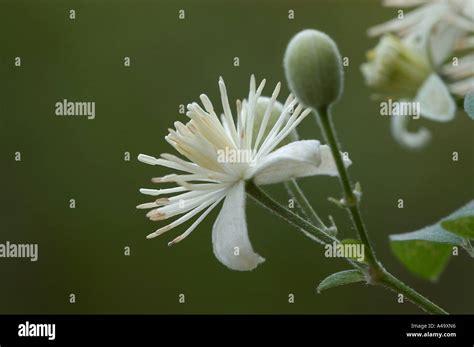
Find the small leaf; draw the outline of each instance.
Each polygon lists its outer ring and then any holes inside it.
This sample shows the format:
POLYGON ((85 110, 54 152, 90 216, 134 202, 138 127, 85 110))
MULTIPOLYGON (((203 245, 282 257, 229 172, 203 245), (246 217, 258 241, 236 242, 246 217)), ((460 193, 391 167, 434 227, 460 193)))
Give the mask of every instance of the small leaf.
POLYGON ((469 216, 467 217, 463 217, 456 219, 443 221, 441 224, 443 228, 449 231, 462 237, 470 239, 474 239, 474 216, 469 216))
POLYGON ((469 117, 474 120, 474 92, 472 92, 467 95, 466 96, 464 100, 464 108, 469 117))
POLYGON ((332 274, 324 279, 317 288, 318 294, 323 290, 329 289, 334 287, 348 284, 358 282, 366 281, 364 274, 358 270, 347 270, 332 274))
POLYGON ((401 262, 412 272, 423 278, 433 281, 437 280, 440 275, 447 264, 452 250, 452 245, 459 246, 465 248, 466 240, 459 235, 446 231, 441 224, 444 221, 456 218, 474 215, 474 200, 473 200, 447 217, 434 224, 412 232, 400 234, 390 235, 391 247, 394 253, 401 262))

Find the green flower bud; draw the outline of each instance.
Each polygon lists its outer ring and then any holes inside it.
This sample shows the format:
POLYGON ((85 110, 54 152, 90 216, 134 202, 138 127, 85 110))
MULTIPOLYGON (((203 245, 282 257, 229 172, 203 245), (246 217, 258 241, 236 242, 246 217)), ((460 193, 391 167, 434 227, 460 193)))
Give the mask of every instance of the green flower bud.
POLYGON ((430 64, 425 54, 414 47, 408 45, 393 35, 385 35, 380 40, 377 46, 367 53, 368 62, 361 65, 361 70, 368 85, 384 96, 398 98, 411 98, 415 96, 420 87, 432 71, 430 64))
POLYGON ((284 56, 284 66, 287 81, 291 90, 300 102, 307 106, 318 110, 326 108, 338 100, 342 93, 343 87, 343 72, 341 56, 335 43, 328 35, 316 30, 303 30, 294 36, 289 43, 284 56))

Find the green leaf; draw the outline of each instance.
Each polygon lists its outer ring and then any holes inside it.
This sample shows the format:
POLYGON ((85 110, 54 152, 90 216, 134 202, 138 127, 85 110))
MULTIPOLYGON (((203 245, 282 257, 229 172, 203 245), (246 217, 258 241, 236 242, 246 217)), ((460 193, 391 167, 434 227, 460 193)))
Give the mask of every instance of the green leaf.
POLYGON ((334 287, 348 284, 358 282, 366 281, 364 274, 358 270, 348 270, 344 271, 338 272, 327 277, 321 282, 317 288, 318 294, 323 290, 329 289, 334 287))
POLYGON ((432 225, 416 231, 400 234, 396 234, 390 235, 390 241, 395 242, 419 240, 427 241, 437 243, 445 243, 460 246, 463 244, 463 239, 460 237, 447 232, 438 223, 433 225, 432 225))
POLYGON ((446 220, 441 223, 442 227, 447 230, 462 237, 469 239, 474 239, 474 216, 469 216, 467 217, 462 217, 452 220, 446 220))
POLYGON ((436 281, 446 266, 452 251, 452 246, 448 244, 417 240, 406 242, 391 242, 391 248, 394 253, 406 267, 406 268, 420 277, 432 281, 436 281))
POLYGON ((452 245, 465 247, 467 241, 462 237, 450 232, 446 231, 441 224, 443 221, 468 216, 474 216, 474 199, 466 205, 434 224, 412 232, 400 234, 390 235, 391 246, 392 250, 397 257, 410 271, 423 278, 433 281, 437 280, 447 264, 452 250, 452 245))
POLYGON ((467 95, 466 96, 464 100, 464 108, 469 117, 474 120, 474 92, 472 92, 467 95))

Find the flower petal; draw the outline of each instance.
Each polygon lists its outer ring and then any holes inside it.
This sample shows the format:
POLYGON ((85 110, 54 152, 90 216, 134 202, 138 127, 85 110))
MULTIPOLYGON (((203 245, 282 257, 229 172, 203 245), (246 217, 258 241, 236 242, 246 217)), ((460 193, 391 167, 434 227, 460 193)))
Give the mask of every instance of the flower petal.
POLYGON ((474 76, 449 84, 449 88, 450 92, 456 95, 463 97, 470 93, 474 92, 474 76))
POLYGON ((430 41, 430 48, 431 58, 434 66, 437 67, 444 63, 447 58, 452 54, 456 41, 460 38, 462 33, 463 33, 461 29, 452 25, 451 23, 442 22, 437 24, 436 30, 432 31, 429 39, 430 41))
POLYGON ((393 19, 381 24, 372 27, 367 30, 368 35, 372 37, 374 36, 378 36, 385 33, 392 32, 405 32, 409 29, 417 25, 426 16, 427 8, 421 7, 406 14, 402 19, 398 18, 393 19))
POLYGON ((396 141, 402 145, 406 147, 411 149, 420 148, 427 144, 431 137, 429 130, 425 128, 421 128, 416 132, 412 132, 408 131, 407 126, 408 120, 409 122, 409 117, 402 115, 392 115, 391 128, 392 134, 396 141))
MULTIPOLYGON (((322 161, 315 175, 321 175, 338 176, 338 172, 337 167, 332 154, 330 147, 327 145, 323 145, 320 147, 321 151, 321 157, 322 161)), ((350 166, 352 162, 346 154, 342 153, 344 164, 346 168, 350 166)))
POLYGON ((445 122, 452 120, 454 118, 456 107, 455 103, 448 90, 445 84, 437 74, 433 73, 427 79, 420 88, 415 99, 415 101, 420 103, 420 107, 421 115, 426 118, 434 121, 445 122))
MULTIPOLYGON (((325 145, 320 145, 319 141, 315 140, 304 140, 290 143, 271 153, 260 161, 256 167, 248 175, 256 184, 260 185, 277 183, 289 180, 293 178, 317 175, 329 175, 333 176, 337 175, 337 169, 331 153, 329 147, 325 145)), ((345 159, 346 167, 351 164, 350 159, 345 159)))
POLYGON ((212 234, 213 249, 215 255, 219 261, 232 270, 245 271, 253 270, 259 264, 266 260, 254 252, 249 239, 247 229, 245 211, 245 182, 242 180, 234 185, 228 192, 221 210, 214 224, 212 234))

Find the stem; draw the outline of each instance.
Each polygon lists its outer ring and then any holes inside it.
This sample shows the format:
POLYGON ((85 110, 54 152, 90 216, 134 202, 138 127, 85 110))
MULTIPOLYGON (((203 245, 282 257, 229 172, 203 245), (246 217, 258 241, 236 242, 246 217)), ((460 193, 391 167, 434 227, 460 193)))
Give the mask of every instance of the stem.
POLYGON ((302 210, 304 214, 314 225, 323 230, 327 229, 320 217, 317 214, 313 208, 304 194, 296 180, 292 178, 292 180, 285 182, 285 186, 290 194, 296 201, 302 210))
POLYGON ((336 242, 339 243, 339 240, 328 234, 323 230, 313 225, 301 217, 274 200, 267 194, 253 183, 252 181, 247 182, 246 191, 249 195, 261 205, 266 208, 271 212, 275 214, 297 228, 305 234, 309 234, 318 239, 316 240, 323 244, 336 242))
POLYGON ((385 270, 383 272, 384 274, 380 280, 380 283, 385 286, 397 293, 401 293, 413 303, 420 307, 425 311, 429 313, 436 314, 441 314, 445 315, 449 314, 449 313, 425 297, 401 281, 389 272, 385 270))
POLYGON ((331 151, 334 158, 339 175, 339 179, 344 193, 344 202, 347 207, 360 239, 365 246, 366 250, 366 261, 377 271, 381 272, 382 268, 378 262, 371 244, 360 212, 358 199, 354 193, 349 175, 344 163, 333 124, 330 115, 328 107, 318 111, 319 117, 318 116, 319 122, 331 151))
MULTIPOLYGON (((284 220, 298 229, 311 239, 319 243, 326 244, 341 243, 338 239, 313 225, 298 215, 283 206, 272 198, 252 182, 248 180, 246 187, 246 192, 258 203, 272 213, 276 215, 284 220)), ((344 258, 355 268, 364 271, 363 267, 358 263, 350 259, 344 258)))
MULTIPOLYGON (((267 194, 252 182, 247 182, 246 191, 254 200, 271 212, 297 228, 312 239, 321 242, 326 243, 340 242, 339 240, 329 235, 286 208, 274 200, 267 194)), ((376 284, 383 285, 392 290, 403 295, 415 304, 427 312, 435 314, 447 314, 447 312, 402 282, 387 271, 380 265, 380 270, 372 278, 372 284, 376 284)), ((349 259, 345 258, 353 267, 363 272, 367 271, 359 264, 349 259)))
POLYGON ((373 248, 370 242, 367 231, 363 222, 359 206, 359 201, 354 192, 348 172, 344 164, 335 130, 328 107, 318 110, 319 115, 318 120, 325 136, 327 142, 330 147, 338 170, 340 182, 344 193, 344 204, 347 208, 358 233, 360 239, 366 247, 366 260, 369 265, 369 276, 371 283, 383 285, 398 293, 402 294, 415 304, 427 312, 435 314, 448 314, 447 312, 404 283, 387 271, 377 259, 373 248))

